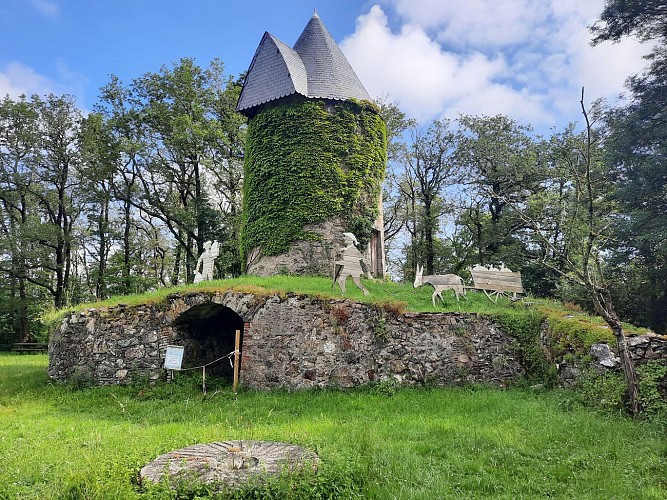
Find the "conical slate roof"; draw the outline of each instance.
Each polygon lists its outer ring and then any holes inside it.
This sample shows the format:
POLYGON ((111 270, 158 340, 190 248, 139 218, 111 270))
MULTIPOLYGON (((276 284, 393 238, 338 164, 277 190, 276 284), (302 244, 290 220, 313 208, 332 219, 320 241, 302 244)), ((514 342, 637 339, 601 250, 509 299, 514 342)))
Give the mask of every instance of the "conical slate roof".
POLYGON ((237 106, 237 111, 247 114, 256 106, 294 94, 298 94, 310 98, 322 98, 338 100, 346 100, 352 98, 362 100, 370 100, 371 98, 333 38, 323 24, 318 15, 314 14, 308 23, 292 49, 268 32, 264 34, 249 68, 237 106))

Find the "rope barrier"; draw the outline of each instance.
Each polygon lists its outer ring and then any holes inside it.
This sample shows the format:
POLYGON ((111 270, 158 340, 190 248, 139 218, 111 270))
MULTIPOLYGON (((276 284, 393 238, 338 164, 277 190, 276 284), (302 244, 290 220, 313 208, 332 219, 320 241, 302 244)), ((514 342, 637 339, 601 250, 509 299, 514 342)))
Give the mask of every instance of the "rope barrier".
POLYGON ((240 351, 234 350, 228 354, 216 359, 206 364, 198 366, 187 368, 181 368, 180 372, 181 371, 186 371, 204 368, 221 360, 227 358, 230 360, 230 364, 233 368, 232 356, 236 354, 240 354, 240 351))
MULTIPOLYGON (((238 378, 238 367, 235 363, 240 362, 240 339, 241 331, 236 329, 235 344, 235 349, 228 354, 220 357, 212 361, 202 365, 187 368, 183 368, 175 371, 189 371, 196 370, 201 368, 202 372, 202 389, 204 394, 206 394, 206 367, 218 362, 226 358, 229 359, 230 365, 234 373, 233 386, 234 395, 236 401, 238 378), (232 362, 232 356, 236 359, 232 362)), ((169 369, 167 375, 167 381, 170 382, 173 378, 175 370, 169 369)))

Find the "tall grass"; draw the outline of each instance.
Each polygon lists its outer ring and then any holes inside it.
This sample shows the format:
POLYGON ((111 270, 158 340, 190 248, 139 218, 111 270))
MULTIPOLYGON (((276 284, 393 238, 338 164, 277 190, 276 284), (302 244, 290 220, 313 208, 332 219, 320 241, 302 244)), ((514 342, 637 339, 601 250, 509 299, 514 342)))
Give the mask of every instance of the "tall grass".
POLYGON ((520 390, 502 391, 478 387, 399 389, 383 386, 346 391, 266 392, 241 391, 236 400, 228 387, 210 381, 208 395, 202 396, 197 378, 179 377, 169 385, 89 388, 80 390, 50 382, 45 373, 46 356, 0 355, 0 498, 169 498, 174 496, 164 489, 140 487, 136 479, 139 468, 160 454, 192 444, 219 440, 252 439, 292 442, 317 451, 321 459, 319 474, 269 486, 255 496, 273 494, 273 498, 346 497, 423 499, 444 498, 667 498, 667 441, 659 429, 614 415, 593 413, 571 402, 562 392, 540 393, 520 390))

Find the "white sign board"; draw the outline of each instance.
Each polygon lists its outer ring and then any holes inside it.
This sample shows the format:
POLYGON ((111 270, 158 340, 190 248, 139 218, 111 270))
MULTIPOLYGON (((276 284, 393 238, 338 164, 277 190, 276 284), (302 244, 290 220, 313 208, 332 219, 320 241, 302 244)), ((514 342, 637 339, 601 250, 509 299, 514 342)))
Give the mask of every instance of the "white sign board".
POLYGON ((181 370, 182 360, 183 360, 184 346, 167 346, 165 358, 164 368, 170 370, 181 370))

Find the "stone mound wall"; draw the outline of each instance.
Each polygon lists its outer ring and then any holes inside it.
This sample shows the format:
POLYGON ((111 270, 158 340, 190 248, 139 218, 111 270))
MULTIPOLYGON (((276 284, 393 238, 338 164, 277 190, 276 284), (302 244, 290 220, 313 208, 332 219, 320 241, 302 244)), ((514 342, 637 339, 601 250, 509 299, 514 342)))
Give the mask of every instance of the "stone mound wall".
MULTIPOLYGON (((282 388, 293 389, 334 386, 350 387, 388 379, 407 385, 430 383, 440 385, 474 382, 503 386, 524 373, 515 339, 490 319, 467 313, 417 313, 395 314, 378 308, 341 299, 320 299, 298 295, 264 296, 229 291, 211 294, 202 292, 170 295, 164 302, 133 307, 93 308, 69 314, 50 338, 48 375, 57 380, 77 379, 98 385, 124 383, 139 378, 155 381, 167 376, 163 366, 167 345, 185 346, 184 368, 212 361, 232 348, 234 341, 217 342, 217 336, 230 335, 238 325, 243 325, 240 380, 247 387, 262 389, 282 388), (209 319, 211 314, 221 314, 222 322, 233 323, 233 329, 209 319)), ((652 334, 629 338, 628 342, 635 364, 657 359, 667 362, 667 339, 652 334)), ((590 349, 594 368, 601 372, 620 369, 613 345, 596 344, 590 349)), ((563 385, 573 384, 581 374, 579 367, 561 363, 558 376, 563 385)))
POLYGON ((482 382, 503 385, 525 372, 513 347, 514 340, 490 320, 470 314, 445 313, 395 314, 367 305, 336 299, 326 300, 294 295, 280 296, 261 296, 228 291, 214 294, 196 293, 170 296, 164 303, 143 305, 134 307, 92 308, 66 315, 59 329, 52 333, 49 345, 50 358, 48 374, 56 380, 82 379, 89 383, 102 384, 126 383, 139 377, 157 381, 166 375, 162 366, 167 345, 184 345, 187 352, 198 340, 187 335, 178 320, 186 311, 209 310, 212 303, 231 309, 244 323, 240 380, 247 387, 263 389, 282 388, 295 389, 332 386, 349 387, 386 379, 395 379, 404 384, 482 382))

